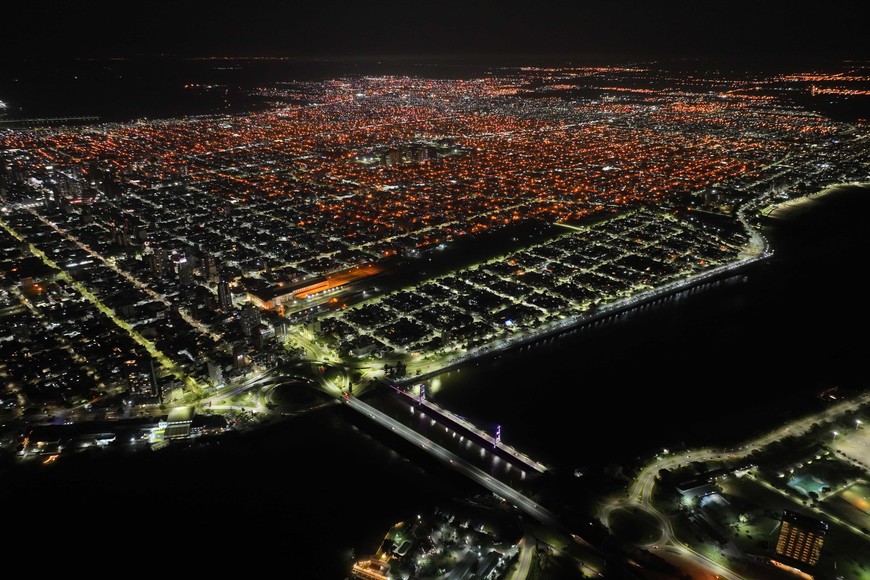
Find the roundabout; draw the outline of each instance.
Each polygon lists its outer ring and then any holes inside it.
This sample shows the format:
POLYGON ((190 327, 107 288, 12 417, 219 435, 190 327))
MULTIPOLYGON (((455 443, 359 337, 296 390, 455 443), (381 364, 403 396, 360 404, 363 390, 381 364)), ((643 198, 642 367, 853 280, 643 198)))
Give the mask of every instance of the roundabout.
POLYGON ((633 505, 621 505, 613 507, 606 515, 604 523, 617 538, 627 543, 642 547, 646 547, 666 543, 668 535, 664 528, 660 519, 657 515, 639 506, 633 505))
POLYGON ((268 408, 281 413, 298 413, 329 400, 316 383, 302 380, 292 380, 271 386, 263 394, 264 403, 268 408))

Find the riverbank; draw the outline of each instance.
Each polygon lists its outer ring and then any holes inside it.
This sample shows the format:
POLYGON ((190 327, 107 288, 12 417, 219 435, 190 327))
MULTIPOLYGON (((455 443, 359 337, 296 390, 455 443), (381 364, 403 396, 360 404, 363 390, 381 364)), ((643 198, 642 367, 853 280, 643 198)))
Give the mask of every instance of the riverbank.
POLYGON ((766 248, 764 253, 743 258, 682 280, 672 282, 608 304, 602 307, 547 324, 532 332, 498 340, 476 348, 457 358, 445 362, 416 375, 393 379, 391 383, 404 386, 422 381, 454 370, 468 364, 546 340, 596 324, 631 311, 692 289, 696 287, 738 274, 741 269, 769 257, 770 253, 766 248))
POLYGON ((855 270, 870 243, 870 234, 862 223, 870 204, 864 189, 850 191, 825 197, 812 212, 798 212, 787 219, 766 221, 761 232, 769 240, 773 255, 739 270, 739 275, 697 291, 681 293, 646 308, 636 308, 595 327, 566 333, 514 350, 471 362, 428 380, 427 394, 440 405, 489 430, 501 424, 504 440, 554 468, 591 473, 611 463, 628 464, 666 448, 677 449, 706 445, 731 445, 745 438, 748 430, 756 432, 820 408, 819 393, 833 386, 840 387, 838 396, 847 396, 866 389, 866 355, 861 342, 847 339, 870 325, 870 309, 848 298, 864 294, 855 270), (613 437, 601 442, 601 422, 613 425, 613 429, 630 428, 638 436, 622 444, 613 437))
POLYGON ((870 189, 870 182, 855 182, 853 183, 841 183, 830 185, 816 192, 767 206, 759 212, 762 216, 772 219, 782 219, 788 216, 790 212, 800 209, 805 209, 814 202, 832 193, 855 187, 859 188, 870 189))

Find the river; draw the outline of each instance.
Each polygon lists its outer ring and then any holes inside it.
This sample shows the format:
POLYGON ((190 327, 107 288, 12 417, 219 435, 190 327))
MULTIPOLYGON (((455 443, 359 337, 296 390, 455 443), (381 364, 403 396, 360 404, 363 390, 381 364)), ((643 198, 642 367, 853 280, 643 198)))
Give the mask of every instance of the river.
MULTIPOLYGON (((866 342, 849 339, 867 331, 870 314, 859 279, 870 242, 870 231, 863 223, 870 210, 870 190, 850 187, 791 210, 766 228, 776 252, 771 260, 751 267, 743 277, 632 315, 603 328, 577 333, 446 374, 434 396, 438 402, 485 425, 501 424, 504 440, 558 467, 595 469, 612 462, 622 463, 661 447, 734 440, 749 429, 771 424, 823 404, 816 396, 823 387, 838 386, 846 393, 866 386, 866 342)), ((181 554, 197 569, 219 571, 244 563, 254 572, 276 564, 302 578, 344 578, 352 552, 372 552, 390 525, 447 498, 475 493, 475 487, 337 406, 208 446, 106 457, 73 457, 51 465, 0 465, 0 502, 20 541, 11 543, 21 557, 42 555, 48 544, 57 556, 87 553, 120 564, 129 553, 181 554)))
POLYGON ((500 424, 504 440, 542 460, 567 468, 627 461, 662 448, 738 441, 750 431, 818 407, 820 390, 837 385, 843 394, 866 386, 866 353, 861 342, 848 339, 865 333, 870 317, 858 279, 870 245, 870 234, 863 223, 870 208, 870 189, 849 186, 781 213, 764 228, 775 252, 771 259, 750 266, 737 277, 697 292, 682 294, 652 309, 636 311, 603 328, 578 332, 442 375, 430 391, 438 403, 485 426, 500 424))

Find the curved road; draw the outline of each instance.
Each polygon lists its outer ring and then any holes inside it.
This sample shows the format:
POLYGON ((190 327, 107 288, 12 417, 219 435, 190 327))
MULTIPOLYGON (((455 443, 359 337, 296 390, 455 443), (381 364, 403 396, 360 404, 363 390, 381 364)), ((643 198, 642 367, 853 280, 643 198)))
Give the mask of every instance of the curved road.
POLYGON ((681 557, 685 557, 725 578, 732 579, 742 579, 740 575, 725 568, 682 543, 675 536, 669 518, 657 510, 652 503, 652 495, 658 474, 661 470, 678 468, 696 461, 703 462, 746 459, 754 452, 786 437, 804 435, 811 429, 813 424, 831 421, 870 402, 870 392, 868 392, 830 407, 817 414, 792 421, 751 441, 737 449, 722 449, 704 448, 677 454, 659 457, 643 468, 629 488, 627 497, 617 502, 604 506, 600 513, 600 519, 606 525, 610 511, 625 506, 638 506, 656 517, 662 525, 662 534, 660 544, 676 550, 681 557))
POLYGON ((738 449, 730 450, 718 450, 707 448, 691 451, 677 455, 671 455, 659 458, 646 466, 640 473, 630 488, 628 494, 629 501, 649 506, 656 478, 660 469, 671 469, 697 461, 722 461, 730 459, 744 459, 754 452, 786 437, 804 435, 811 429, 813 424, 831 421, 846 413, 854 410, 870 401, 870 392, 837 404, 817 414, 790 422, 779 428, 753 440, 738 449))

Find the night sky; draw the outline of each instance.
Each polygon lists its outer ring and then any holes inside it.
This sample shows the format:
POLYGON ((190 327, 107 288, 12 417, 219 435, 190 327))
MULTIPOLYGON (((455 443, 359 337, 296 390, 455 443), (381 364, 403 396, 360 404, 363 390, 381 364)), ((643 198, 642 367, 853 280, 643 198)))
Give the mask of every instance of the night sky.
POLYGON ((99 57, 164 54, 190 56, 391 56, 395 57, 485 55, 526 56, 568 55, 593 58, 603 56, 674 57, 767 57, 868 58, 868 43, 865 22, 857 13, 859 3, 836 0, 814 3, 806 8, 786 2, 629 1, 403 0, 212 1, 174 2, 112 1, 79 2, 50 0, 41 2, 19 1, 5 5, 0 13, 0 58, 54 57, 58 55, 99 57))

